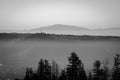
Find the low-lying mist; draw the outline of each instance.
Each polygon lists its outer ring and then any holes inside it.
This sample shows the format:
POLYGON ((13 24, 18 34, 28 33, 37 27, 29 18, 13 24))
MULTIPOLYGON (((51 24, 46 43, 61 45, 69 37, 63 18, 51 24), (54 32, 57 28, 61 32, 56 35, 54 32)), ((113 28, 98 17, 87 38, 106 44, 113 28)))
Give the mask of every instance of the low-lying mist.
MULTIPOLYGON (((50 40, 52 41, 46 40, 47 41, 39 40, 24 40, 26 41, 20 40, 12 40, 10 41, 0 41, 0 67, 5 67, 15 69, 15 68, 19 68, 28 66, 32 67, 36 67, 40 58, 44 58, 50 60, 55 59, 58 64, 62 67, 66 65, 67 63, 67 58, 71 52, 75 51, 79 56, 81 60, 82 60, 84 64, 86 69, 91 69, 93 65, 93 62, 98 59, 102 61, 106 59, 110 61, 109 62, 113 61, 113 57, 116 53, 120 53, 120 41, 98 40, 93 40, 95 41, 90 40, 70 41, 58 41, 50 40)), ((112 64, 111 62, 110 65, 112 64)))

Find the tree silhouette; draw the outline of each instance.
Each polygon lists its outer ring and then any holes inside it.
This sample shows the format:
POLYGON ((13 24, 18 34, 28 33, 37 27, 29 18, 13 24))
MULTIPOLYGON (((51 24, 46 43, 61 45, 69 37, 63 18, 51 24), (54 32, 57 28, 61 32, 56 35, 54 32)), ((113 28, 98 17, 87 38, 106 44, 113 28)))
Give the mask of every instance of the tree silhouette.
POLYGON ((48 61, 49 60, 44 60, 44 73, 45 79, 43 80, 51 80, 51 67, 48 61))
POLYGON ((100 80, 100 70, 101 62, 98 60, 97 59, 94 63, 93 67, 94 67, 93 71, 94 75, 93 76, 93 80, 100 80))
POLYGON ((51 80, 51 67, 48 61, 49 60, 45 60, 41 59, 39 63, 38 69, 37 70, 38 80, 51 80))
POLYGON ((24 80, 31 80, 33 76, 33 72, 32 68, 28 68, 27 66, 26 73, 24 80))
POLYGON ((83 64, 75 52, 71 53, 71 55, 72 56, 68 57, 69 65, 67 65, 67 76, 68 80, 87 80, 86 73, 85 73, 83 64))
POLYGON ((55 60, 53 58, 52 62, 51 71, 52 69, 51 73, 52 71, 52 78, 56 79, 55 78, 57 79, 59 77, 60 73, 59 69, 60 71, 59 66, 55 60))
POLYGON ((88 76, 88 80, 92 80, 93 78, 91 71, 90 71, 88 76))
POLYGON ((38 80, 44 80, 44 74, 43 76, 44 72, 44 63, 43 59, 39 59, 41 60, 39 61, 37 70, 38 80))
POLYGON ((104 77, 103 75, 104 80, 109 80, 110 79, 109 66, 109 62, 106 58, 103 62, 103 66, 104 74, 103 73, 104 77))
POLYGON ((67 75, 65 70, 62 70, 61 73, 60 77, 59 75, 59 80, 67 80, 67 75))
POLYGON ((93 79, 94 80, 106 80, 107 78, 107 74, 106 76, 107 72, 106 74, 105 69, 102 69, 101 66, 101 62, 98 60, 97 59, 94 63, 93 67, 94 65, 93 74, 94 72, 93 79))
POLYGON ((116 54, 115 58, 114 56, 114 63, 112 76, 112 80, 120 80, 120 55, 119 54, 116 54))
POLYGON ((93 65, 93 72, 89 72, 88 78, 86 75, 86 72, 85 72, 83 63, 82 62, 79 58, 75 52, 72 52, 70 56, 71 57, 68 57, 69 64, 68 64, 66 69, 62 70, 60 74, 57 74, 60 72, 58 72, 59 70, 58 65, 54 60, 52 63, 52 67, 48 60, 40 59, 39 63, 38 64, 37 70, 33 71, 33 69, 32 68, 28 68, 27 66, 26 71, 26 73, 24 78, 23 79, 15 78, 15 80, 110 80, 111 77, 111 80, 120 80, 120 56, 118 53, 114 58, 114 64, 113 69, 112 76, 109 75, 109 71, 107 66, 108 64, 108 62, 106 62, 101 65, 101 62, 98 60, 95 61, 93 65))

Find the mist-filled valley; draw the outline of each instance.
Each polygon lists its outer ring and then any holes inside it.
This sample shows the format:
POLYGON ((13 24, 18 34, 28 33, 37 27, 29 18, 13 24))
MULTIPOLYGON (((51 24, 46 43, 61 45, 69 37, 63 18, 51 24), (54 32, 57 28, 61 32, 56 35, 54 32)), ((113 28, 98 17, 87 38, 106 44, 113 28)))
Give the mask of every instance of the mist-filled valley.
POLYGON ((0 80, 120 80, 120 0, 0 0, 0 80))
POLYGON ((92 67, 92 62, 97 59, 109 58, 111 59, 115 54, 120 52, 120 41, 98 41, 78 41, 47 41, 39 40, 41 41, 36 40, 24 41, 18 41, 14 40, 12 41, 1 41, 0 44, 0 61, 3 66, 7 65, 8 66, 16 66, 18 63, 18 67, 22 66, 23 65, 28 65, 33 66, 37 64, 40 58, 46 58, 50 60, 53 59, 55 59, 61 66, 66 63, 67 59, 67 57, 71 52, 75 51, 80 57, 84 62, 86 67, 92 67), (22 65, 19 65, 20 64, 22 65))
POLYGON ((118 53, 120 53, 120 41, 118 40, 103 40, 99 39, 95 40, 38 40, 34 39, 36 40, 31 39, 33 40, 28 39, 28 40, 13 39, 11 39, 13 40, 0 40, 0 68, 1 72, 3 71, 7 73, 11 71, 14 72, 12 73, 17 75, 15 76, 19 76, 24 73, 25 73, 25 69, 28 65, 28 67, 36 68, 39 60, 42 58, 44 59, 48 59, 51 62, 53 59, 59 64, 60 68, 64 68, 68 62, 68 57, 72 51, 76 52, 84 64, 86 70, 92 69, 94 61, 96 60, 100 60, 103 61, 107 59, 109 62, 110 67, 113 63, 113 56, 118 53))

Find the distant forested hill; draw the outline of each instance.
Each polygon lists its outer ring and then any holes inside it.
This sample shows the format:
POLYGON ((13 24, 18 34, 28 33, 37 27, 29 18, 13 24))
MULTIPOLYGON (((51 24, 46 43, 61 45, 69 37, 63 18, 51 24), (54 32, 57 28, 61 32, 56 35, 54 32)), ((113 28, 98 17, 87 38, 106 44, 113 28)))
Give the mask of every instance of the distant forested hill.
POLYGON ((39 33, 0 33, 0 40, 11 40, 9 39, 13 40, 11 39, 18 40, 120 40, 120 37, 118 36, 98 36, 84 35, 63 35, 53 34, 39 33))

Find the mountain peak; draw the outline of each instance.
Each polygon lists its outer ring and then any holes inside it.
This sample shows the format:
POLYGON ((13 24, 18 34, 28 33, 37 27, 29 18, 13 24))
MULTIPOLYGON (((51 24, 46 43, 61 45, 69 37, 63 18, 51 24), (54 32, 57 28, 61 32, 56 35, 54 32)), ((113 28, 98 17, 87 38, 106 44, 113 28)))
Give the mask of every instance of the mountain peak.
POLYGON ((49 30, 70 30, 75 31, 88 30, 86 28, 75 26, 70 25, 58 24, 53 24, 55 25, 46 26, 34 29, 35 30, 42 30, 40 29, 49 30))
POLYGON ((28 32, 36 32, 34 33, 38 32, 37 33, 43 32, 48 33, 63 34, 67 34, 78 35, 102 35, 106 36, 104 35, 111 36, 119 36, 120 34, 120 28, 115 28, 101 29, 93 29, 93 30, 81 27, 69 25, 59 24, 53 24, 55 25, 46 26, 34 29, 33 29, 28 32))

